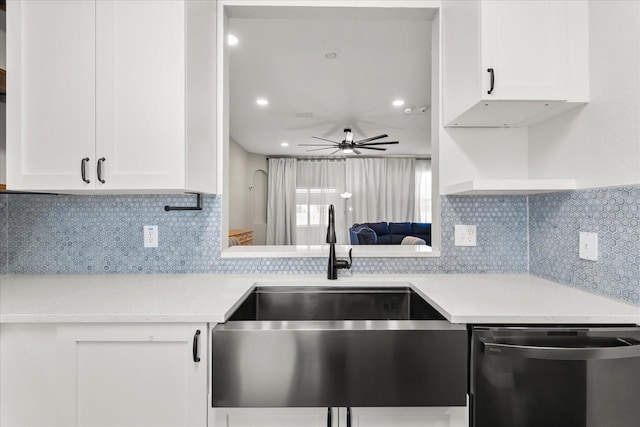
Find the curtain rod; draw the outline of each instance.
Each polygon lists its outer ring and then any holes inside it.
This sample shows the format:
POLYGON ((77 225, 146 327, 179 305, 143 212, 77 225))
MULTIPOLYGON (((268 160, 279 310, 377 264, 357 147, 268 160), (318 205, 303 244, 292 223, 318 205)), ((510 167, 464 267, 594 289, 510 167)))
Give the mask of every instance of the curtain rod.
POLYGON ((365 155, 351 156, 303 156, 281 155, 267 155, 266 157, 267 159, 290 158, 294 158, 300 160, 345 160, 349 158, 354 159, 362 158, 367 159, 404 159, 427 160, 432 160, 431 156, 385 156, 387 157, 379 156, 369 156, 365 155))

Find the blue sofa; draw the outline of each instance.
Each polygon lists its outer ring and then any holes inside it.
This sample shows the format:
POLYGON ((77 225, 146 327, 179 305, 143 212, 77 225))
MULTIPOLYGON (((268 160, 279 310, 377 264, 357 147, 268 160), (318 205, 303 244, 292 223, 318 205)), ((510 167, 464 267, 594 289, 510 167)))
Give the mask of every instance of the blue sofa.
POLYGON ((370 245, 374 244, 381 245, 400 244, 406 236, 413 236, 423 239, 427 245, 431 246, 431 223, 392 222, 388 223, 384 222, 372 223, 354 224, 349 230, 351 245, 370 245))

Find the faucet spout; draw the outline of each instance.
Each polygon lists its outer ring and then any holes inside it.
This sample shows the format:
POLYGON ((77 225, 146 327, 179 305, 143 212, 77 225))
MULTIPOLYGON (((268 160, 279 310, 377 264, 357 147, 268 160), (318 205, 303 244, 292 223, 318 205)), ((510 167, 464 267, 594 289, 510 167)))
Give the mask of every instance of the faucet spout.
POLYGON ((326 243, 329 243, 328 278, 330 280, 337 280, 337 273, 339 269, 350 269, 352 264, 352 247, 349 251, 349 260, 337 259, 335 253, 336 236, 335 229, 335 224, 334 205, 329 205, 329 214, 326 243))
POLYGON ((329 209, 328 226, 327 230, 326 243, 332 244, 336 244, 335 222, 334 206, 330 204, 329 209))

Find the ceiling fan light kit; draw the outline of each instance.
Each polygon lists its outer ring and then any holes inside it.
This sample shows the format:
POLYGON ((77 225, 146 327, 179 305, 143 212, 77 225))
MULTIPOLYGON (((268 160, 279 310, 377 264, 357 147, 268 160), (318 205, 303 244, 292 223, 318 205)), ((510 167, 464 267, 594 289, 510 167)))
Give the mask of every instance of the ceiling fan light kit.
POLYGON ((329 149, 335 149, 330 155, 340 152, 344 154, 348 154, 355 153, 359 155, 362 154, 361 149, 381 151, 386 151, 386 148, 374 147, 373 146, 398 144, 400 141, 376 142, 372 142, 389 136, 384 134, 356 141, 353 140, 354 135, 350 128, 344 128, 345 138, 340 142, 335 141, 324 138, 313 136, 312 138, 329 142, 331 144, 299 144, 299 146, 306 146, 323 147, 307 150, 307 152, 324 150, 329 149))

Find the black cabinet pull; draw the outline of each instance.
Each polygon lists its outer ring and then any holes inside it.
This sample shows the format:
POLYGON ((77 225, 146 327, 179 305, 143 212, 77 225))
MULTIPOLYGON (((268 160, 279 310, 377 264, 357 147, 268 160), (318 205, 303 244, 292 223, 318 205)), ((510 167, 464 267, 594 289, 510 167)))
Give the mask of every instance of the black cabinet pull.
POLYGON ((81 160, 81 180, 88 184, 90 183, 90 180, 86 178, 86 163, 90 160, 88 159, 90 158, 86 157, 81 160))
POLYGON ((332 411, 331 407, 328 407, 327 418, 327 427, 332 427, 332 411))
POLYGON ((352 419, 351 408, 349 407, 347 407, 347 416, 346 425, 347 427, 351 427, 352 425, 352 419))
POLYGON ((105 181, 102 177, 102 163, 106 160, 103 156, 102 158, 98 159, 97 166, 97 180, 103 184, 105 183, 105 181))
POLYGON ((193 361, 196 362, 200 362, 200 358, 198 355, 198 338, 201 332, 200 330, 196 330, 193 340, 193 346, 192 350, 193 354, 193 361))
POLYGON ((490 68, 486 71, 490 73, 490 90, 486 93, 490 94, 492 93, 494 89, 495 77, 495 73, 493 68, 490 68))

